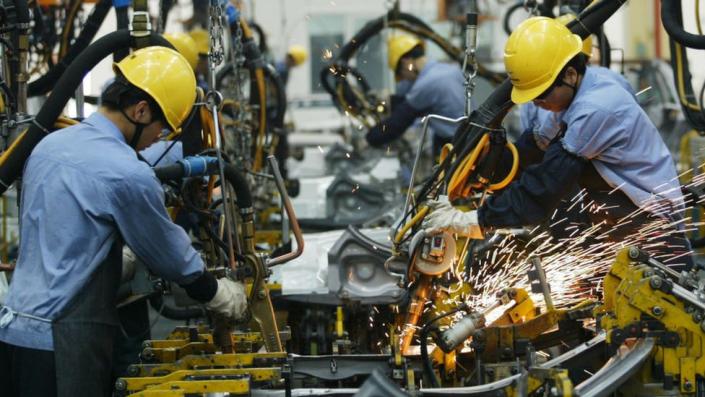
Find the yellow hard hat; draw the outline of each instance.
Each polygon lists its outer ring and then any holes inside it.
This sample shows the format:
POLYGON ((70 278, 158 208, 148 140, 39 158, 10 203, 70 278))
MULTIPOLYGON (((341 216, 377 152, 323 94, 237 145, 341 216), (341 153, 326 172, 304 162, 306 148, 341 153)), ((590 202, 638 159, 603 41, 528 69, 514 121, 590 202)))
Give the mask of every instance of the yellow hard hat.
POLYGON ((293 59, 294 65, 298 66, 305 62, 308 56, 307 51, 303 46, 298 45, 294 45, 289 48, 287 54, 293 59))
POLYGON ((198 52, 196 43, 191 36, 185 33, 165 33, 164 36, 175 48, 181 55, 185 57, 194 71, 198 62, 198 52))
POLYGON ((388 67, 395 73, 399 62, 402 56, 410 51, 415 47, 423 44, 422 40, 414 36, 403 34, 395 35, 389 38, 388 43, 388 67))
POLYGON ((186 59, 176 51, 165 47, 153 46, 139 49, 112 66, 114 71, 121 74, 131 84, 147 93, 158 105, 172 130, 177 130, 188 116, 196 99, 196 81, 194 73, 186 59))
POLYGON ((210 45, 208 32, 202 29, 195 29, 191 31, 190 30, 189 34, 196 44, 196 48, 199 55, 208 55, 210 45))
POLYGON ((510 99, 517 104, 529 102, 544 92, 556 79, 564 66, 576 55, 581 51, 583 44, 579 36, 574 34, 561 23, 553 19, 545 17, 532 17, 521 23, 509 37, 505 46, 504 57, 505 67, 513 86, 510 99))
MULTIPOLYGON (((589 36, 583 40, 582 54, 583 53, 589 57, 593 56, 592 55, 592 46, 593 42, 592 40, 592 36, 589 36)), ((569 13, 565 14, 559 16, 555 18, 556 20, 564 25, 566 25, 577 17, 573 14, 569 13)))

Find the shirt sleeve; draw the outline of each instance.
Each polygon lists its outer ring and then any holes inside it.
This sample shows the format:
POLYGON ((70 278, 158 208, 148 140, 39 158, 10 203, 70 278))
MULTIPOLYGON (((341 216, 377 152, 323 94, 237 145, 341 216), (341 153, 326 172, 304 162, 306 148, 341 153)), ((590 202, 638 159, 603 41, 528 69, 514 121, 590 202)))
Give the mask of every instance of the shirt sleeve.
POLYGON ((592 159, 597 157, 608 148, 615 148, 619 147, 619 142, 620 137, 625 135, 620 133, 623 128, 615 116, 606 110, 595 107, 588 109, 584 109, 577 115, 571 118, 567 128, 565 136, 562 140, 563 146, 567 151, 577 156, 587 159, 592 159))
POLYGON ((515 227, 536 224, 546 220, 558 205, 563 197, 567 195, 577 181, 587 162, 580 158, 566 151, 558 141, 550 145, 541 163, 527 168, 518 180, 509 185, 503 192, 496 196, 490 197, 478 211, 478 219, 481 226, 486 227, 515 227))
POLYGON ((412 107, 405 101, 404 101, 394 108, 390 116, 369 130, 365 137, 368 143, 372 146, 380 146, 389 143, 402 136, 405 131, 412 125, 416 118, 420 116, 421 112, 412 107))
POLYGON ((194 281, 203 273, 204 267, 203 261, 191 244, 190 238, 182 228, 172 222, 164 205, 164 193, 155 176, 143 171, 136 173, 135 177, 119 185, 113 193, 116 209, 113 216, 124 240, 132 250, 152 271, 168 280, 181 284, 188 284, 194 281))
POLYGON ((520 117, 520 126, 522 131, 533 129, 535 122, 536 115, 536 111, 537 107, 533 103, 530 102, 523 104, 519 107, 520 117))

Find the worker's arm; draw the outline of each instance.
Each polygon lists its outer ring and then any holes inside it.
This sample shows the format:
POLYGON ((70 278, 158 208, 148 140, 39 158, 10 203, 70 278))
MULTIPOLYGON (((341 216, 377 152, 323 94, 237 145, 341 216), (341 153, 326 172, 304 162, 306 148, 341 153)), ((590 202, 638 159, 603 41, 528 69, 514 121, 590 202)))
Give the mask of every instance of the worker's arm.
POLYGON ((196 250, 192 247, 190 238, 182 228, 172 222, 164 206, 164 193, 156 178, 139 171, 135 177, 118 185, 112 192, 117 208, 114 214, 114 219, 124 240, 132 250, 153 272, 166 279, 177 283, 185 288, 189 296, 198 301, 203 302, 209 301, 216 295, 217 281, 210 273, 204 271, 204 263, 196 250))
POLYGON ((531 165, 540 163, 544 156, 545 152, 538 147, 533 130, 527 128, 514 144, 519 154, 520 166, 522 171, 531 165))
POLYGON ((397 139, 406 131, 408 127, 412 125, 415 119, 423 115, 423 112, 412 107, 407 101, 403 101, 394 108, 390 116, 372 128, 366 135, 367 142, 372 146, 381 146, 397 139))
POLYGON ((550 145, 545 154, 542 162, 524 170, 519 180, 511 184, 498 196, 490 197, 478 211, 478 219, 481 227, 514 227, 535 224, 547 219, 563 198, 570 190, 578 179, 588 161, 572 154, 565 150, 560 141, 550 145))

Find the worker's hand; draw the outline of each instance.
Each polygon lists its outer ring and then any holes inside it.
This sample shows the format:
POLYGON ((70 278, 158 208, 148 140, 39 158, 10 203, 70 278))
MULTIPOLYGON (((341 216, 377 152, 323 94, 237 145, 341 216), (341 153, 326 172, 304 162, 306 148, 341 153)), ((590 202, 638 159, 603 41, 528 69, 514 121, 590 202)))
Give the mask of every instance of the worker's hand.
POLYGON ((479 226, 477 211, 474 210, 466 212, 454 208, 447 200, 442 197, 438 200, 430 200, 427 204, 432 211, 423 219, 422 228, 432 233, 434 232, 445 231, 458 234, 472 238, 479 239, 483 238, 482 230, 479 226))
POLYGON ((247 308, 247 297, 244 286, 241 282, 236 282, 226 278, 221 278, 217 280, 218 284, 217 290, 215 295, 210 301, 206 303, 206 307, 213 312, 227 316, 236 320, 242 319, 245 315, 247 308))

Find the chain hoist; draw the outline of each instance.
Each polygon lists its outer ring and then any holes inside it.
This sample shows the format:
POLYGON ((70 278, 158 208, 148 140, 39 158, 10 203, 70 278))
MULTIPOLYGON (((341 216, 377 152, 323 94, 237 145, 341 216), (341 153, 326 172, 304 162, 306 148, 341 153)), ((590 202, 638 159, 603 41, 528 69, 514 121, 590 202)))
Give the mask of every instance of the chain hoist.
MULTIPOLYGON (((247 113, 243 105, 246 103, 243 91, 243 85, 242 68, 246 60, 244 52, 243 41, 243 30, 239 21, 235 23, 235 30, 233 40, 233 50, 231 56, 231 60, 233 67, 233 78, 229 80, 229 86, 232 90, 234 102, 239 105, 235 109, 234 120, 237 126, 241 129, 247 124, 246 117, 247 113)), ((252 164, 251 148, 253 143, 252 136, 249 132, 238 133, 236 138, 238 141, 237 155, 241 157, 243 164, 252 164)))
POLYGON ((234 243, 237 244, 237 252, 242 253, 238 238, 233 239, 234 225, 234 218, 231 210, 232 200, 230 191, 225 182, 224 162, 222 154, 223 143, 222 143, 219 119, 219 110, 223 100, 222 94, 216 90, 216 67, 220 65, 224 59, 223 32, 223 20, 224 12, 223 5, 217 0, 211 0, 209 10, 209 36, 210 38, 208 60, 210 88, 206 96, 206 105, 212 114, 215 134, 215 150, 217 155, 219 176, 221 183, 221 192, 223 200, 223 206, 225 221, 225 231, 227 239, 229 265, 233 270, 236 266, 234 248, 234 243))

